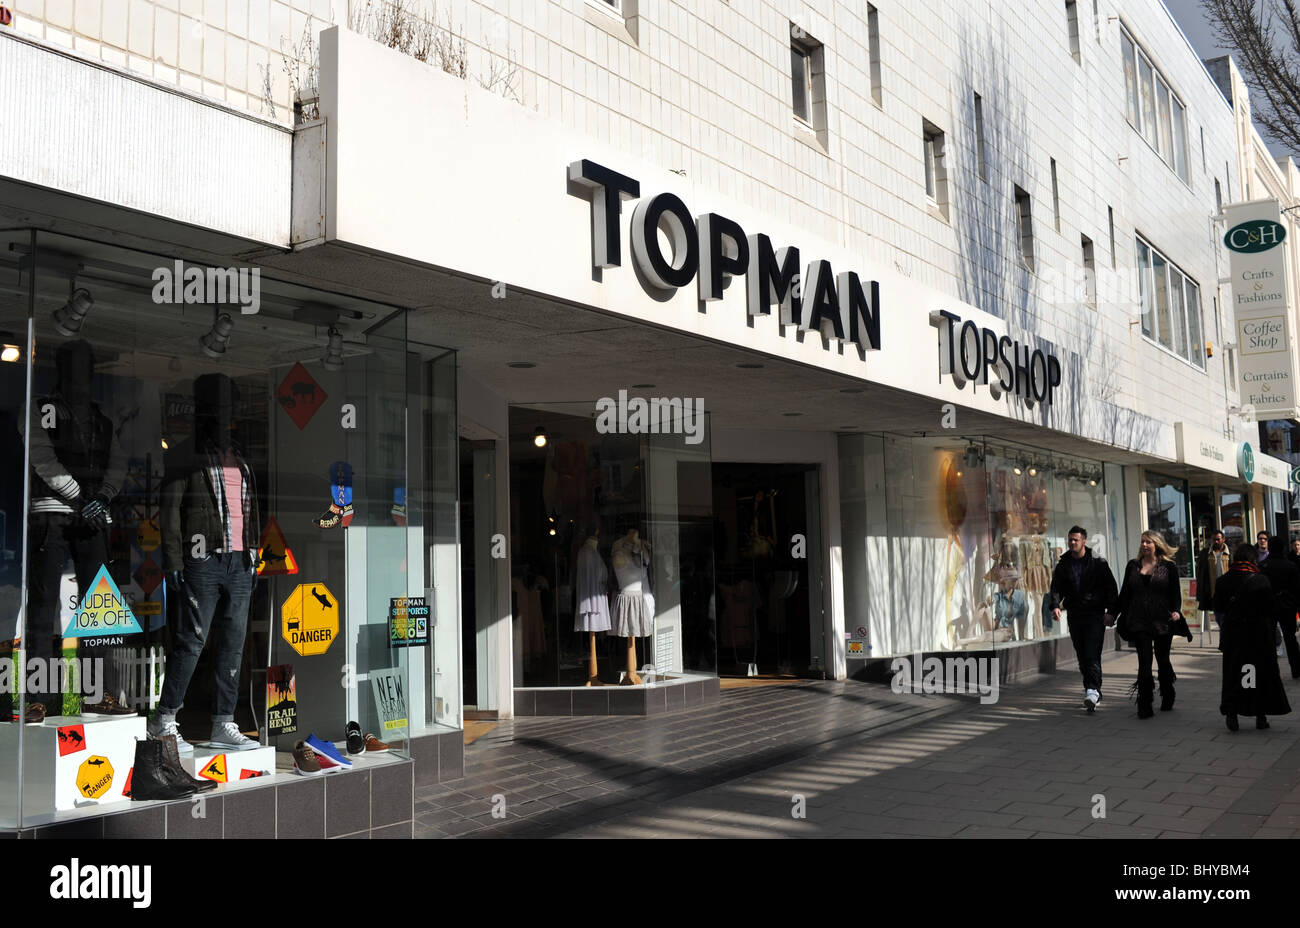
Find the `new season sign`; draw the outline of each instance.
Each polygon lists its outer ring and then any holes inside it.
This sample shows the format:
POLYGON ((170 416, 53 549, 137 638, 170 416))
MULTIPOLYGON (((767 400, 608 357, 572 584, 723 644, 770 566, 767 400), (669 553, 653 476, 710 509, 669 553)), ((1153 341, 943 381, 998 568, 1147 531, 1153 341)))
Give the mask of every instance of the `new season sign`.
POLYGON ((1264 200, 1226 206, 1224 210, 1226 229, 1223 241, 1229 252, 1239 357, 1241 399, 1243 406, 1253 406, 1259 419, 1290 418, 1296 405, 1294 363, 1284 247, 1286 229, 1281 223, 1277 200, 1264 200))

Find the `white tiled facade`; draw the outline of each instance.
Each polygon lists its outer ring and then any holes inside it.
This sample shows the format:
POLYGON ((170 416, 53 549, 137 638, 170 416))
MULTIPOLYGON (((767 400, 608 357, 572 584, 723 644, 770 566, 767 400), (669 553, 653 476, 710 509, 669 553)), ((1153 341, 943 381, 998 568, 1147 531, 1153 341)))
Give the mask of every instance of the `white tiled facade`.
MULTIPOLYGON (((1082 356, 1088 373, 1080 388, 1168 423, 1188 419, 1218 430, 1234 397, 1219 346, 1232 321, 1216 320, 1215 301, 1225 261, 1211 220, 1218 178, 1226 202, 1242 196, 1233 112, 1159 0, 1077 0, 1079 61, 1071 53, 1066 3, 1046 0, 1029 3, 878 0, 880 102, 873 100, 866 0, 624 0, 620 15, 601 0, 426 0, 406 4, 465 37, 469 79, 487 81, 492 67, 518 66, 511 87, 527 109, 747 203, 849 249, 885 248, 898 272, 1011 320, 1082 356), (1142 337, 1131 295, 1136 230, 1200 285, 1204 338, 1216 347, 1203 372, 1142 337), (1120 23, 1144 48, 1187 108, 1188 184, 1179 179, 1126 120, 1124 74, 1120 59, 1120 23), (825 47, 826 149, 792 117, 789 45, 792 24, 825 47), (945 135, 948 216, 926 204, 922 148, 923 119, 945 135), (1013 184, 1030 194, 1036 271, 1020 265, 1013 184), (1077 298, 1082 234, 1093 241, 1100 309, 1077 298), (978 176, 972 95, 981 96, 989 161, 987 179, 978 176), (1055 160, 1059 192, 1059 233, 1053 209, 1051 161, 1055 160)), ((17 31, 287 125, 292 119, 288 70, 306 67, 289 59, 307 33, 356 19, 365 0, 10 0, 17 31)))

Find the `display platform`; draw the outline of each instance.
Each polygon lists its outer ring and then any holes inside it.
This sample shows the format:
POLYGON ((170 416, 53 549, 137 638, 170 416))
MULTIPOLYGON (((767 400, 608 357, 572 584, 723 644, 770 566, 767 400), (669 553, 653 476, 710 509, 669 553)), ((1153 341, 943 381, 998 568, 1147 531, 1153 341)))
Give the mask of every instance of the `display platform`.
POLYGON ((181 754, 182 765, 191 776, 209 779, 219 783, 233 783, 273 775, 276 771, 276 752, 270 745, 243 751, 221 751, 195 744, 193 754, 181 754))
POLYGON ((23 736, 23 761, 25 781, 24 807, 29 810, 44 809, 62 811, 121 800, 133 768, 136 740, 146 737, 146 719, 141 716, 50 716, 40 725, 0 725, 0 750, 14 757, 17 753, 20 728, 23 736))

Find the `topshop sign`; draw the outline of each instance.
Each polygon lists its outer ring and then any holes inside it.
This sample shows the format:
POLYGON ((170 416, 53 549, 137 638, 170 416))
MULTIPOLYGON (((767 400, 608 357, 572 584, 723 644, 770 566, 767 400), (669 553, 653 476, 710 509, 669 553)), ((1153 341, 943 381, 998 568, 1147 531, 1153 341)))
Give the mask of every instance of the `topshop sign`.
POLYGON ((768 234, 748 234, 736 221, 710 211, 693 217, 682 199, 667 191, 641 200, 639 181, 584 158, 568 165, 569 181, 590 191, 592 231, 592 265, 597 268, 621 266, 623 252, 620 220, 623 200, 640 199, 630 221, 631 254, 645 280, 656 289, 670 292, 696 283, 701 302, 721 300, 728 277, 745 275, 747 283, 746 297, 749 316, 770 315, 773 303, 779 305, 781 325, 796 325, 800 331, 817 331, 830 341, 852 343, 865 352, 881 349, 879 283, 861 280, 855 271, 835 273, 829 260, 815 259, 802 266, 799 248, 790 246, 775 249, 768 234), (659 237, 661 230, 667 236, 671 253, 665 253, 659 237))

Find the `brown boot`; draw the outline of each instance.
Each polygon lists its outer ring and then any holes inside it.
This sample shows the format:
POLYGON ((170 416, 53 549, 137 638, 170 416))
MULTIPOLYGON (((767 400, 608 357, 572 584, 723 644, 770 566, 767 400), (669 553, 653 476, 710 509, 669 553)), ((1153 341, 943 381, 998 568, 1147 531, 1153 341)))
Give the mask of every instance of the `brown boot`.
POLYGON ((201 793, 216 789, 219 785, 216 781, 202 778, 192 778, 181 764, 175 736, 167 735, 154 739, 162 745, 163 764, 167 776, 180 785, 188 784, 193 787, 196 792, 201 793))

